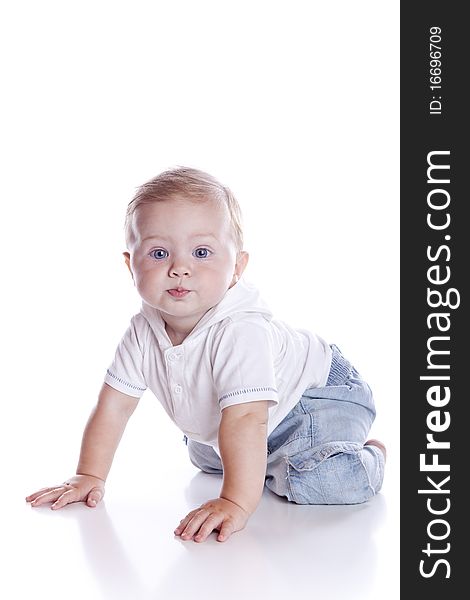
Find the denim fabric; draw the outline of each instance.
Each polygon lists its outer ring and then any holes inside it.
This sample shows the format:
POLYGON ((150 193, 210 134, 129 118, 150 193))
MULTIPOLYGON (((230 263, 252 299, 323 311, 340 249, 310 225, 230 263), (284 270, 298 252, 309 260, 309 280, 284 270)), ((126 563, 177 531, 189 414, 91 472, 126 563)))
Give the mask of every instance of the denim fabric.
MULTIPOLYGON (((384 472, 384 456, 377 447, 364 444, 375 417, 375 408, 371 390, 350 362, 346 360, 336 346, 332 345, 332 363, 326 387, 307 389, 293 409, 268 437, 268 447, 266 486, 275 493, 299 504, 352 504, 365 502, 381 489, 384 472)), ((189 455, 192 463, 202 470, 211 473, 222 473, 222 465, 219 457, 212 447, 187 439, 189 455)))

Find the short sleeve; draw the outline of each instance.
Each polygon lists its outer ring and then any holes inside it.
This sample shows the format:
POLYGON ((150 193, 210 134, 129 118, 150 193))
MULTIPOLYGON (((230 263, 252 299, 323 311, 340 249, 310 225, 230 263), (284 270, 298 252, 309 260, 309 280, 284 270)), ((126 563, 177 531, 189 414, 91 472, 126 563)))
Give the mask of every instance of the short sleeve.
POLYGON ((141 397, 147 387, 143 373, 143 356, 144 340, 146 332, 145 324, 138 316, 133 318, 129 327, 122 338, 117 348, 113 361, 107 370, 104 381, 113 388, 126 394, 135 397, 141 397))
POLYGON ((213 376, 219 404, 221 410, 231 405, 261 400, 267 400, 270 406, 277 405, 278 397, 274 365, 273 343, 268 323, 263 319, 258 317, 251 319, 229 322, 223 329, 214 345, 213 352, 213 376))

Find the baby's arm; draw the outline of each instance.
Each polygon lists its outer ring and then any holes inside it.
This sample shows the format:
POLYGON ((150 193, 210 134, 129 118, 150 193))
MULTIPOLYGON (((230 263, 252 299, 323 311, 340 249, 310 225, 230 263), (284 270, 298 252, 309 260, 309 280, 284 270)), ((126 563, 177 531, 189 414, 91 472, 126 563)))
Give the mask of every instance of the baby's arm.
POLYGON ((222 489, 219 498, 206 502, 199 508, 190 512, 181 522, 174 533, 187 540, 204 541, 214 529, 219 529, 218 541, 224 541, 234 532, 242 529, 257 506, 262 494, 266 472, 267 450, 267 418, 268 404, 264 400, 227 407, 222 412, 222 417, 219 429, 219 444, 224 474, 222 489))
POLYGON ((42 489, 26 498, 34 507, 53 501, 52 508, 57 509, 62 507, 71 502, 84 501, 91 507, 95 506, 104 495, 104 485, 112 463, 114 455, 128 421, 138 403, 138 398, 126 395, 103 383, 97 403, 90 416, 83 435, 80 456, 76 475, 61 485, 42 489))

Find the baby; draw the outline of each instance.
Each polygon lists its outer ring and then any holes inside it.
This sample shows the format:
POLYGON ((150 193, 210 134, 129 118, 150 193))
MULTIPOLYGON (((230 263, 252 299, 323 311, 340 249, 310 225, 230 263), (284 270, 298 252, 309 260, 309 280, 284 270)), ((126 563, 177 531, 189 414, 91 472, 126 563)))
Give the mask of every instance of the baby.
POLYGON ((244 527, 259 502, 265 485, 273 492, 298 504, 340 504, 363 503, 380 490, 384 474, 385 448, 380 441, 366 439, 376 413, 370 388, 340 350, 309 331, 295 329, 274 318, 255 287, 241 278, 249 260, 243 245, 240 208, 231 191, 209 174, 189 167, 166 171, 141 186, 128 207, 125 226, 127 249, 125 260, 142 301, 142 310, 134 316, 118 347, 107 373, 96 405, 85 428, 76 474, 61 485, 45 488, 25 498, 33 507, 52 502, 53 510, 81 500, 93 508, 104 496, 105 483, 114 455, 126 425, 145 389, 151 389, 170 417, 183 432, 192 463, 205 472, 224 474, 220 495, 188 513, 173 532, 185 540, 205 541, 214 529, 220 542, 244 527))

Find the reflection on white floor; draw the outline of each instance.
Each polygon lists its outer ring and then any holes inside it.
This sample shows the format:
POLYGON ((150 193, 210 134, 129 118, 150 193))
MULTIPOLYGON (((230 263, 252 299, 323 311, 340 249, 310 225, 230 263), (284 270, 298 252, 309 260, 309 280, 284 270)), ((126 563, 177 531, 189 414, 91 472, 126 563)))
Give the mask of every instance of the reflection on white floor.
POLYGON ((130 490, 125 480, 116 480, 108 487, 106 499, 95 510, 78 503, 56 512, 44 507, 34 509, 17 503, 9 513, 10 531, 13 522, 16 533, 10 556, 15 559, 7 576, 16 579, 17 596, 9 594, 4 598, 75 598, 120 600, 181 599, 283 599, 291 597, 326 598, 324 600, 398 598, 398 573, 397 526, 393 507, 389 510, 386 493, 381 493, 366 504, 350 506, 298 506, 283 500, 266 490, 259 507, 244 530, 234 535, 225 543, 216 542, 214 533, 206 543, 184 542, 172 535, 173 528, 189 509, 218 494, 221 477, 198 472, 191 464, 183 463, 162 474, 164 489, 156 482, 144 481, 145 494, 134 483, 130 490))

